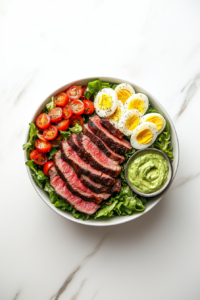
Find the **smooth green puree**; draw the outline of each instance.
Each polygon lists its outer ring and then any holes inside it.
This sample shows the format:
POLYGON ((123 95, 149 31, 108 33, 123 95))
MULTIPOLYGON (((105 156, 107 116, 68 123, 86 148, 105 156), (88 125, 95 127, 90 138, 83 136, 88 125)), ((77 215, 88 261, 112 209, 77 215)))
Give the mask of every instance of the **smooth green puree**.
POLYGON ((167 181, 169 172, 169 167, 167 162, 165 158, 159 153, 150 150, 139 154, 134 157, 130 164, 128 168, 128 178, 131 184, 139 191, 147 194, 155 192, 161 189, 167 181))

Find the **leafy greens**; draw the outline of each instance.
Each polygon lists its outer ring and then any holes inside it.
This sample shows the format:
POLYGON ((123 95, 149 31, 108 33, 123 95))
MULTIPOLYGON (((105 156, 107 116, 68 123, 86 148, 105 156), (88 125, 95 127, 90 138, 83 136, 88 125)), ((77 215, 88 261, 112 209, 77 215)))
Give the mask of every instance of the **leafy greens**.
POLYGON ((98 79, 98 80, 93 81, 88 83, 88 86, 84 94, 84 95, 86 99, 90 99, 90 100, 95 98, 96 95, 101 89, 106 88, 113 88, 113 89, 118 85, 114 84, 111 84, 106 82, 102 82, 102 81, 98 79))

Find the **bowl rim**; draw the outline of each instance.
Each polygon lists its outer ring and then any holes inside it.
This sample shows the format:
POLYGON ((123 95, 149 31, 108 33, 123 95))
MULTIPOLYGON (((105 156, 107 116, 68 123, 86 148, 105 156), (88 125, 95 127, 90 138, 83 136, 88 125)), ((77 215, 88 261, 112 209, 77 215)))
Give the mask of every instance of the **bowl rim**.
POLYGON ((163 196, 166 191, 166 190, 170 184, 171 180, 173 176, 173 167, 169 158, 164 152, 156 148, 146 148, 137 151, 131 155, 126 164, 125 171, 125 176, 127 183, 132 190, 137 194, 144 197, 153 197, 158 195, 164 191, 165 189, 165 191, 162 196, 163 196), (168 164, 170 170, 166 183, 157 191, 149 194, 143 193, 137 190, 130 182, 128 178, 128 167, 134 156, 138 155, 140 153, 145 152, 147 151, 151 151, 160 153, 166 160, 168 164), (170 179, 169 177, 170 175, 170 179))
MULTIPOLYGON (((170 117, 165 109, 155 97, 150 93, 146 90, 140 86, 128 80, 114 77, 98 76, 93 76, 91 77, 81 78, 72 81, 64 85, 51 93, 42 103, 39 108, 36 109, 32 117, 30 122, 34 122, 35 117, 39 110, 41 111, 44 106, 49 100, 52 96, 59 92, 64 90, 68 86, 72 85, 77 84, 81 81, 88 81, 86 82, 97 80, 99 79, 103 81, 113 82, 127 83, 135 87, 135 89, 142 89, 144 93, 146 93, 149 97, 154 99, 155 101, 164 112, 164 114, 169 122, 173 130, 174 135, 176 140, 177 152, 177 163, 176 168, 173 173, 170 183, 166 189, 166 192, 172 184, 175 178, 179 166, 180 152, 179 142, 176 130, 174 125, 170 117)), ((119 218, 115 223, 103 223, 97 221, 93 223, 86 222, 89 220, 84 221, 81 219, 77 219, 73 217, 73 215, 68 216, 68 214, 62 214, 62 210, 57 209, 54 205, 52 207, 50 204, 50 199, 47 203, 42 195, 39 187, 35 183, 32 176, 30 168, 26 164, 26 169, 30 180, 35 190, 40 197, 46 204, 50 208, 62 217, 68 220, 82 225, 99 227, 103 227, 119 225, 125 223, 132 221, 142 216, 154 208, 162 199, 164 194, 152 204, 149 208, 144 210, 144 212, 138 214, 134 214, 130 215, 128 219, 124 217, 119 218)), ((30 127, 28 127, 25 137, 25 142, 26 144, 29 136, 30 127)), ((25 150, 24 155, 25 162, 28 162, 25 150)))

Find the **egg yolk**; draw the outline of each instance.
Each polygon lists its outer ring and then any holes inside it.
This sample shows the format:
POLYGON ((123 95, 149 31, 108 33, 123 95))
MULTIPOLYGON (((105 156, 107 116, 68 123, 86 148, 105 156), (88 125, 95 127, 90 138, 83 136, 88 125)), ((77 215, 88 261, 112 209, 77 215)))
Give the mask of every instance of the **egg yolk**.
POLYGON ((155 124, 157 127, 159 133, 160 131, 163 127, 164 124, 163 119, 157 116, 152 116, 148 118, 147 117, 146 122, 151 122, 155 124))
POLYGON ((131 101, 130 102, 128 106, 129 111, 130 110, 133 109, 137 109, 142 115, 145 111, 145 106, 144 101, 143 101, 140 99, 134 99, 131 101))
POLYGON ((121 119, 122 113, 122 111, 118 106, 114 113, 110 116, 109 115, 109 119, 110 119, 117 122, 121 119))
POLYGON ((139 117, 137 115, 133 115, 129 117, 128 117, 126 121, 126 124, 125 125, 128 130, 134 130, 139 124, 139 117))
POLYGON ((98 99, 98 107, 102 110, 107 110, 111 108, 113 102, 112 97, 111 95, 107 94, 103 94, 99 96, 98 99))
POLYGON ((137 141, 141 144, 147 144, 151 142, 153 137, 153 136, 152 132, 148 129, 144 129, 142 130, 138 133, 136 137, 137 141))
POLYGON ((117 94, 118 100, 120 100, 124 105, 126 101, 131 95, 131 94, 128 90, 122 89, 118 91, 117 94))

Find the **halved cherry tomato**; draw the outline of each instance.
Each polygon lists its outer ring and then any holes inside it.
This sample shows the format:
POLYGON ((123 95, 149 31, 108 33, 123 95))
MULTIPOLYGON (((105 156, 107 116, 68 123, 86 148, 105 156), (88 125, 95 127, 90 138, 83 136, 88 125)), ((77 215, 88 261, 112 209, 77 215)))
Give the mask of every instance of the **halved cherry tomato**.
POLYGON ((86 91, 87 87, 88 86, 84 85, 80 88, 82 88, 82 91, 81 98, 84 97, 85 89, 86 91))
POLYGON ((48 114, 50 118, 51 122, 58 122, 62 119, 63 113, 62 108, 58 107, 51 109, 48 114))
POLYGON ((69 99, 76 100, 74 99, 79 99, 82 94, 82 88, 79 86, 74 85, 70 87, 69 87, 66 92, 67 96, 68 94, 69 99))
POLYGON ((50 151, 52 147, 51 143, 48 141, 44 141, 40 139, 37 139, 35 142, 35 146, 38 151, 44 153, 46 153, 50 151))
POLYGON ((65 120, 63 119, 57 123, 55 123, 55 127, 56 126, 58 130, 64 131, 68 129, 69 125, 69 120, 65 120))
POLYGON ((47 176, 49 176, 48 171, 49 173, 49 169, 54 165, 54 162, 53 161, 50 161, 46 162, 43 168, 43 173, 47 176))
POLYGON ((73 112, 75 115, 79 115, 83 114, 83 113, 85 109, 83 102, 80 100, 74 100, 70 102, 70 107, 72 108, 73 112))
POLYGON ((51 125, 46 129, 44 130, 43 135, 44 136, 46 140, 52 140, 56 138, 58 134, 58 130, 56 126, 52 125, 51 125))
POLYGON ((50 140, 52 147, 59 147, 62 140, 62 135, 59 135, 57 138, 51 141, 50 140))
POLYGON ((40 139, 44 141, 46 141, 46 140, 42 133, 38 132, 37 135, 39 138, 40 139))
POLYGON ((68 105, 67 105, 63 107, 63 118, 67 120, 68 119, 72 116, 73 112, 72 108, 68 105))
POLYGON ((83 100, 84 106, 85 107, 84 114, 92 114, 93 113, 95 109, 93 103, 91 101, 87 100, 83 100))
POLYGON ((49 127, 51 121, 49 115, 45 114, 47 113, 43 113, 39 115, 36 120, 36 126, 37 124, 38 128, 43 129, 45 129, 49 127))
POLYGON ((48 156, 46 154, 38 152, 38 150, 33 150, 30 154, 30 159, 34 161, 35 163, 39 165, 43 165, 47 162, 48 158, 48 156))
POLYGON ((70 127, 74 127, 76 124, 77 123, 82 126, 83 126, 84 121, 82 117, 80 116, 73 115, 70 119, 70 127))
POLYGON ((56 105, 57 106, 63 106, 67 104, 68 102, 68 97, 66 93, 62 92, 62 93, 57 94, 59 95, 54 96, 54 102, 56 105))

